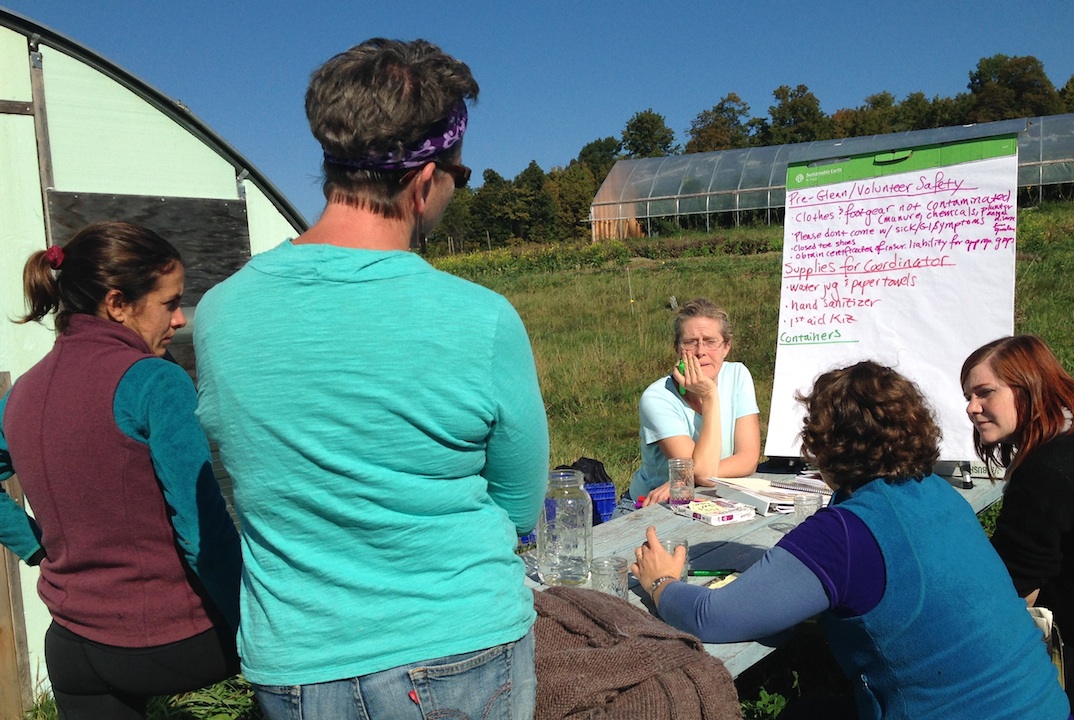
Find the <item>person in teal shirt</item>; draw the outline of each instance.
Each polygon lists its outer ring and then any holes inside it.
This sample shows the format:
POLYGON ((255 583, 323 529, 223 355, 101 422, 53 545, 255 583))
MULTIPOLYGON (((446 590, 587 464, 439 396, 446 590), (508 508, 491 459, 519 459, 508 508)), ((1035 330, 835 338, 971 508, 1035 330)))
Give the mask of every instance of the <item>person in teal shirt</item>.
POLYGON ((420 247, 470 173, 461 163, 461 139, 467 123, 466 99, 476 98, 478 87, 466 65, 425 41, 403 42, 377 39, 335 56, 313 74, 306 102, 312 130, 324 148, 326 209, 308 232, 250 260, 243 269, 207 293, 197 308, 195 338, 199 383, 199 415, 233 480, 244 554, 239 641, 243 670, 269 720, 288 717, 296 705, 306 717, 353 718, 358 703, 373 717, 397 717, 392 708, 416 706, 425 717, 531 718, 535 694, 532 592, 524 586, 524 563, 514 552, 518 537, 535 527, 548 473, 548 429, 530 344, 519 315, 501 295, 434 269, 409 247, 420 247))

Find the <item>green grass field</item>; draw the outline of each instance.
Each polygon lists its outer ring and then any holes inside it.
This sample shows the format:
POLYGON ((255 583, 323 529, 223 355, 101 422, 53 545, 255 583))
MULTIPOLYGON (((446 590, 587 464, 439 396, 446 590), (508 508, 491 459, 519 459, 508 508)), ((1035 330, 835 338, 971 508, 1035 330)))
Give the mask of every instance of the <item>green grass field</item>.
POLYGON ((668 372, 673 362, 671 297, 681 302, 705 295, 727 306, 733 321, 734 342, 728 359, 742 361, 754 372, 763 427, 769 405, 778 313, 780 257, 775 252, 745 257, 720 256, 672 259, 659 261, 635 259, 624 266, 492 279, 485 283, 510 298, 529 329, 550 423, 552 464, 569 463, 581 456, 599 458, 621 489, 639 462, 637 402, 644 387, 668 372))

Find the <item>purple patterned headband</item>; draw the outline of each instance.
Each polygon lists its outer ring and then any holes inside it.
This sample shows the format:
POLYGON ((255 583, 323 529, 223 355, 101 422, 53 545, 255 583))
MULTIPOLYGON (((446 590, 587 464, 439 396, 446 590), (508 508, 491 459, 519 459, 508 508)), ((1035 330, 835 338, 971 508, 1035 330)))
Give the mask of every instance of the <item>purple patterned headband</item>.
POLYGON ((372 155, 360 160, 336 157, 325 151, 324 158, 326 162, 351 168, 367 170, 395 170, 421 167, 433 157, 455 146, 462 138, 467 126, 468 112, 465 103, 461 100, 447 117, 433 126, 428 137, 403 148, 401 152, 395 151, 378 155, 372 155))

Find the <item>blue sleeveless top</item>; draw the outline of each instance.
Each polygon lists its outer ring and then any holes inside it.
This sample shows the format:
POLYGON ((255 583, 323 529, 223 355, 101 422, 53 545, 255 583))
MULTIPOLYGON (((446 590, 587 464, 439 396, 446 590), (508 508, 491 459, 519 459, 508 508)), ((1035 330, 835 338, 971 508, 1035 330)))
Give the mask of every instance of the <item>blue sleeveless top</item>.
POLYGON ((839 505, 859 516, 877 539, 887 570, 886 590, 878 605, 862 616, 842 618, 828 611, 820 616, 834 655, 854 684, 860 718, 908 719, 933 718, 1068 718, 1069 705, 1040 636, 999 557, 992 548, 969 504, 943 479, 932 474, 920 481, 910 479, 893 483, 877 479, 861 487, 839 505))

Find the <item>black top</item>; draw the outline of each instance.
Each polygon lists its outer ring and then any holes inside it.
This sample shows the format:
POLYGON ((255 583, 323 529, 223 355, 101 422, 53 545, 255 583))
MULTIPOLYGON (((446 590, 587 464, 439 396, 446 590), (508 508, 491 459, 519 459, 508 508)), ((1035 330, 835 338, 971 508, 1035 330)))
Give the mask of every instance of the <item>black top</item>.
POLYGON ((1074 632, 1074 504, 1074 434, 1057 437, 1033 451, 1010 476, 992 540, 994 546, 1008 568, 1018 592, 1023 597, 1039 587, 1036 605, 1051 609, 1060 628, 1069 636, 1074 632))

